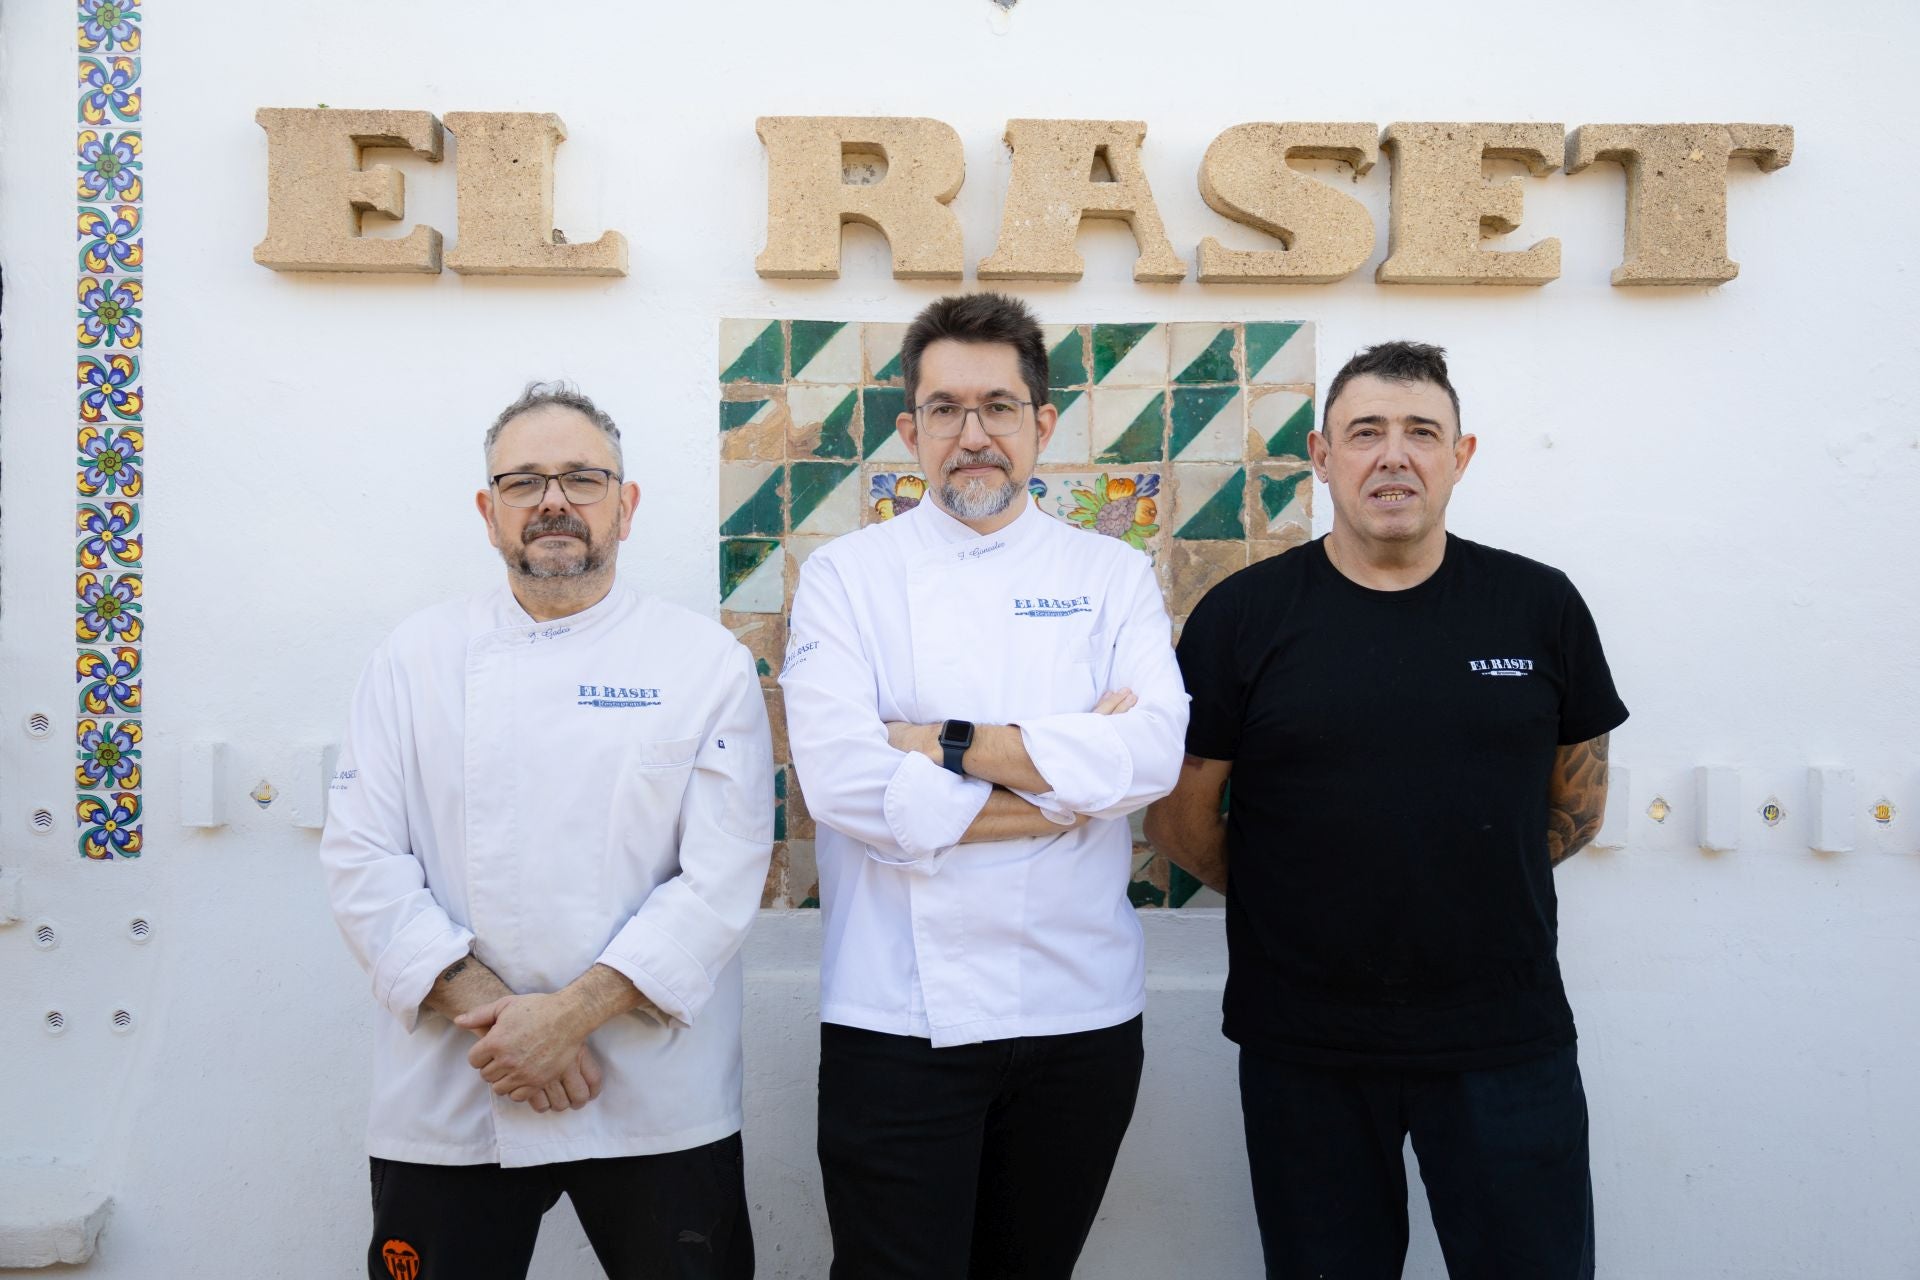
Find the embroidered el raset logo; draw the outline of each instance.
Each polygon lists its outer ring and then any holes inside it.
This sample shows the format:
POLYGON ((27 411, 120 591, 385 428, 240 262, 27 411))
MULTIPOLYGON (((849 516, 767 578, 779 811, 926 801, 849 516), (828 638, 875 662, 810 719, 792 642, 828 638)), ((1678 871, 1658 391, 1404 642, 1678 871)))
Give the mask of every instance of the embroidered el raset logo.
POLYGON ((661 704, 660 689, 656 688, 579 684, 577 705, 601 708, 629 708, 657 706, 661 704))
POLYGON ((1522 677, 1530 675, 1534 668, 1533 660, 1524 658, 1489 658, 1468 661, 1469 668, 1475 675, 1502 677, 1522 677))

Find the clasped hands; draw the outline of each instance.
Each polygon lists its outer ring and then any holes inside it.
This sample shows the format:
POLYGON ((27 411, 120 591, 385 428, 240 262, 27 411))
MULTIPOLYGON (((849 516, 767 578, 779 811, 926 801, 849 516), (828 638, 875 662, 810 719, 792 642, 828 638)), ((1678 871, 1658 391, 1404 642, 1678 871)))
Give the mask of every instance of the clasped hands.
POLYGON ((478 1037, 467 1058, 497 1094, 525 1103, 540 1113, 582 1107, 599 1095, 604 1074, 585 1039, 592 1028, 566 993, 544 994, 507 995, 456 1016, 454 1023, 478 1037))

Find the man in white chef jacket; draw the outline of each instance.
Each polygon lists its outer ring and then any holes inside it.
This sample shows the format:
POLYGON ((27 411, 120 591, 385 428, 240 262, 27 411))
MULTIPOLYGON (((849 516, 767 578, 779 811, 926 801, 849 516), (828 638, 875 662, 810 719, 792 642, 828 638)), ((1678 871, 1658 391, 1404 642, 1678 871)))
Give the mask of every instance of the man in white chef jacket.
POLYGON ((771 743, 763 697, 749 653, 715 622, 615 583, 615 559, 640 493, 623 477, 618 428, 588 398, 565 386, 535 383, 495 421, 485 440, 488 480, 476 504, 508 571, 502 587, 425 610, 402 623, 375 652, 357 686, 320 848, 334 914, 379 1003, 369 1138, 374 1227, 366 1264, 374 1280, 525 1276, 542 1214, 566 1193, 609 1276, 751 1277, 754 1259, 741 1168, 741 944, 759 905, 772 839, 771 743))
POLYGON ((1068 1277, 1091 1227, 1133 1107, 1141 1070, 1144 959, 1141 929, 1127 895, 1133 849, 1126 815, 1171 790, 1181 763, 1188 705, 1170 644, 1170 626, 1149 558, 1119 541, 1054 520, 1031 501, 1026 482, 1055 425, 1042 332, 1021 302, 986 292, 942 299, 926 308, 907 330, 901 355, 908 409, 895 424, 928 478, 925 502, 812 553, 801 568, 783 674, 790 739, 807 806, 816 819, 823 926, 819 1147, 837 1278, 1068 1277))

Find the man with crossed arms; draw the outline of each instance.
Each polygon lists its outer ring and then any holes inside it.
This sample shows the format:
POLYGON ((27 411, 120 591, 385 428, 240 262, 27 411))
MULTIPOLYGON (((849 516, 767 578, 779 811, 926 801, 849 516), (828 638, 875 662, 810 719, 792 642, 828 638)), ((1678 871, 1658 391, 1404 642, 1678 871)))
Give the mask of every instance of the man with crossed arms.
POLYGON ((1170 645, 1170 627, 1149 559, 1121 542, 1054 520, 1029 497, 1027 479, 1054 429, 1044 338, 1025 306, 1005 296, 982 294, 937 300, 910 325, 901 352, 908 411, 868 432, 897 428, 928 478, 925 502, 812 553, 802 567, 782 677, 794 760, 807 805, 816 819, 823 922, 819 1150, 834 1248, 833 1280, 1067 1279, 1091 1227, 1132 1110, 1141 1072, 1145 950, 1128 892, 1133 850, 1126 815, 1167 792, 1178 773, 1187 706, 1170 645))

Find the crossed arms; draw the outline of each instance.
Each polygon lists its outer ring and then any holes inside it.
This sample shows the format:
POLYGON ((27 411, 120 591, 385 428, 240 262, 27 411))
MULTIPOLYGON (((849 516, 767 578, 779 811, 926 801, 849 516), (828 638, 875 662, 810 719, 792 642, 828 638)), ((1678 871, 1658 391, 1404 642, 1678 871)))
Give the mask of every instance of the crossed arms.
MULTIPOLYGON (((1145 821, 1146 838, 1169 859, 1212 888, 1225 892, 1228 879, 1226 824, 1222 801, 1233 763, 1188 755, 1184 759, 1179 780, 1171 794, 1149 808, 1145 821)), ((1607 795, 1609 733, 1557 749, 1548 787, 1548 851, 1555 867, 1589 844, 1600 828, 1607 795)))

